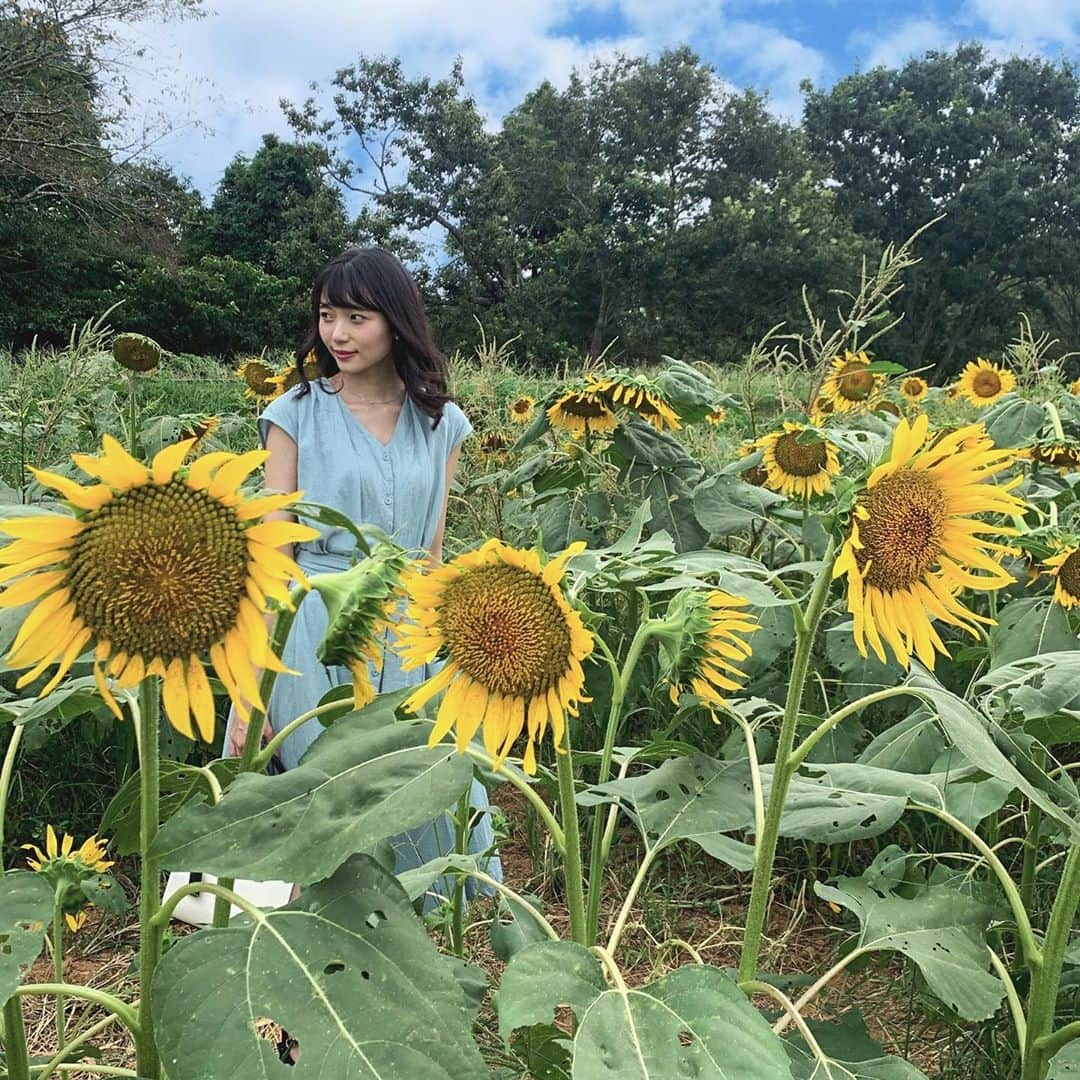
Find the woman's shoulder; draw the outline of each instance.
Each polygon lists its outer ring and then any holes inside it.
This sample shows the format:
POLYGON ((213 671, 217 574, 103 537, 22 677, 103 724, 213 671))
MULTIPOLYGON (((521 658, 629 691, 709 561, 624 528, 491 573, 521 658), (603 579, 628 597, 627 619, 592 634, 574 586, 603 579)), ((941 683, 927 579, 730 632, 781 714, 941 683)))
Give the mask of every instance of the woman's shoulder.
POLYGON ((312 383, 309 391, 304 394, 301 386, 290 388, 265 406, 259 417, 259 425, 265 434, 266 425, 273 424, 279 427, 296 441, 307 417, 317 408, 316 395, 321 392, 316 382, 312 383))
POLYGON ((455 401, 448 401, 443 405, 442 420, 439 426, 445 428, 450 447, 456 446, 473 431, 473 426, 460 406, 455 401))

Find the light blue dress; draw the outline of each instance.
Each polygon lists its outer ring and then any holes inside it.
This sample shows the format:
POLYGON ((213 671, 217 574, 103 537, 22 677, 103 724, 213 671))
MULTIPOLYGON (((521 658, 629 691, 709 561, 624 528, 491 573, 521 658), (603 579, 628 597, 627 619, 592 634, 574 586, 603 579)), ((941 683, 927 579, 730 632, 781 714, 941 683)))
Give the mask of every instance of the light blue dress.
MULTIPOLYGON (((354 417, 339 395, 314 382, 306 396, 291 390, 268 405, 259 419, 260 438, 265 445, 270 424, 282 428, 297 444, 297 486, 306 501, 332 507, 359 524, 375 525, 416 556, 430 550, 443 510, 448 456, 474 429, 458 405, 447 403, 438 427, 407 395, 391 438, 384 446, 354 417)), ((311 591, 300 604, 281 660, 299 675, 279 675, 269 705, 269 720, 275 731, 312 707, 333 687, 352 680, 345 667, 326 667, 316 661, 316 650, 326 631, 327 613, 319 593, 311 591)), ((399 873, 454 851, 454 827, 448 813, 434 822, 391 839, 399 873)), ((317 539, 297 546, 295 559, 308 576, 349 568, 356 541, 348 530, 309 522, 321 531, 317 539)), ((382 670, 370 669, 376 691, 385 692, 420 683, 437 671, 437 664, 403 673, 398 654, 385 647, 382 670)), ((494 843, 486 788, 474 779, 471 796, 474 813, 469 849, 474 855, 484 852, 494 843)), ((294 768, 324 727, 314 718, 291 735, 280 747, 280 758, 286 769, 294 768)), ((498 881, 502 877, 498 855, 492 855, 483 869, 498 881)), ((445 896, 448 883, 439 882, 433 887, 445 896)))

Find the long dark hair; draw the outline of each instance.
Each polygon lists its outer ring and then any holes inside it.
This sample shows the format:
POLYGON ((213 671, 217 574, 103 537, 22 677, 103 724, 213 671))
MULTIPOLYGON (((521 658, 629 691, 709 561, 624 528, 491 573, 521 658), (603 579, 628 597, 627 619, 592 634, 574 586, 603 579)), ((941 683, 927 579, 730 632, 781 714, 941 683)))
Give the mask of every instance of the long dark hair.
POLYGON ((445 404, 449 401, 447 360, 433 342, 422 297, 413 279, 397 257, 381 247, 350 248, 330 262, 318 275, 311 292, 312 324, 295 354, 300 397, 311 391, 310 379, 304 369, 306 358, 314 351, 319 376, 328 377, 340 372, 336 359, 322 342, 319 332, 320 307, 324 298, 335 307, 374 310, 387 318, 392 334, 392 356, 397 373, 404 383, 407 395, 438 425, 445 404))

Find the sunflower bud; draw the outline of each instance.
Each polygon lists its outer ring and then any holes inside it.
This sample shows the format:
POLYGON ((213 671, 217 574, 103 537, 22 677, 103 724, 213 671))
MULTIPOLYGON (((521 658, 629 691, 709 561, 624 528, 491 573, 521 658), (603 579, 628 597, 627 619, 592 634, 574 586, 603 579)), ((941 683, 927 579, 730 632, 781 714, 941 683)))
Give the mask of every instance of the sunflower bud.
POLYGON ((123 367, 134 372, 148 372, 157 368, 163 357, 163 348, 149 337, 135 333, 123 333, 115 337, 112 348, 114 359, 123 367))
POLYGON ((368 672, 368 661, 379 670, 382 662, 381 638, 390 625, 390 618, 403 594, 399 578, 410 562, 403 550, 383 541, 374 548, 371 555, 346 571, 310 577, 310 587, 320 593, 329 615, 327 630, 316 652, 318 660, 324 664, 346 666, 353 674, 354 706, 360 709, 376 696, 368 672))

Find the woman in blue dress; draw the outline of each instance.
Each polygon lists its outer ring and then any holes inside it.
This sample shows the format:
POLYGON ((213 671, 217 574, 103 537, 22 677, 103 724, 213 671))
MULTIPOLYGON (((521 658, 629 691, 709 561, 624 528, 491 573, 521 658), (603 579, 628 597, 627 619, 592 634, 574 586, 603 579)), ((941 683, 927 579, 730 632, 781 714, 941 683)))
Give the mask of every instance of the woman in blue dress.
MULTIPOLYGON (((259 419, 260 438, 269 455, 265 465, 266 487, 282 491, 302 490, 306 501, 331 506, 356 522, 377 526, 416 556, 426 553, 434 565, 441 561, 448 495, 463 440, 473 431, 470 422, 448 395, 446 360, 433 343, 419 290, 397 257, 380 248, 359 248, 346 251, 323 270, 312 288, 312 326, 296 354, 300 383, 268 406, 259 419), (305 360, 314 351, 320 375, 310 382, 304 371, 305 360)), ((332 687, 352 680, 348 669, 320 665, 315 654, 327 627, 327 612, 318 593, 313 591, 302 600, 281 660, 298 675, 280 675, 269 703, 266 737, 315 705, 332 687)), ((455 833, 448 813, 437 820, 392 839, 398 873, 453 851, 455 833)), ((298 546, 293 557, 308 575, 347 569, 352 563, 356 540, 348 530, 320 525, 318 539, 298 546)), ((379 693, 418 684, 435 672, 427 668, 403 673, 397 654, 385 647, 381 671, 371 670, 373 684, 379 693)), ((486 789, 474 780, 471 798, 474 809, 469 851, 478 854, 490 850, 493 840, 486 789)), ((290 736, 279 749, 282 766, 294 768, 323 727, 313 718, 290 736)), ((233 714, 226 735, 226 754, 240 755, 248 727, 233 714)), ((501 881, 498 856, 491 853, 485 871, 501 881)), ((434 887, 445 896, 446 882, 434 887)), ((267 519, 288 517, 279 511, 267 519)))

